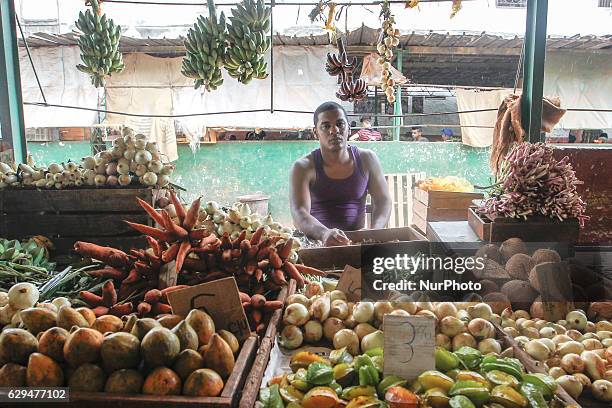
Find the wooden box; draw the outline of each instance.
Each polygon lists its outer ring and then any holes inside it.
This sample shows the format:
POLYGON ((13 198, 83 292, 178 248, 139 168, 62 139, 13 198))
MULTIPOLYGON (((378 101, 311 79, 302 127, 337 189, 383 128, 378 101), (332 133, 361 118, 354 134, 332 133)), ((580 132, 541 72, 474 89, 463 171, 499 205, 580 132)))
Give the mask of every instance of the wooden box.
MULTIPOLYGON (((360 245, 348 245, 346 246, 323 247, 313 248, 304 248, 299 251, 299 256, 305 265, 324 270, 343 270, 346 265, 350 265, 356 268, 361 268, 361 249, 360 245)), ((371 243, 386 243, 387 245, 396 246, 399 250, 404 245, 409 244, 416 247, 426 246, 428 251, 429 247, 426 238, 414 229, 409 227, 374 230, 347 231, 346 235, 356 244, 362 243, 366 244, 371 243)))
POLYGON ((483 194, 479 193, 469 193, 438 191, 430 190, 428 192, 415 187, 413 198, 413 223, 422 233, 427 234, 427 221, 459 221, 468 219, 467 209, 472 205, 472 201, 483 198, 483 194))
POLYGON ((136 196, 153 205, 156 190, 143 188, 106 188, 100 189, 34 190, 35 189, 7 190, 0 192, 0 236, 11 239, 19 239, 34 235, 43 235, 49 237, 56 247, 57 253, 67 253, 75 241, 82 240, 127 250, 132 247, 144 246, 145 241, 141 234, 132 229, 124 221, 129 221, 151 225, 151 220, 137 202, 136 196))
POLYGON ((515 237, 527 242, 566 242, 573 243, 577 242, 580 229, 578 219, 569 219, 562 221, 554 220, 550 218, 542 216, 534 216, 530 217, 526 220, 500 217, 491 217, 483 216, 477 213, 474 208, 470 208, 469 211, 468 223, 479 238, 486 242, 502 242, 507 239, 515 237))

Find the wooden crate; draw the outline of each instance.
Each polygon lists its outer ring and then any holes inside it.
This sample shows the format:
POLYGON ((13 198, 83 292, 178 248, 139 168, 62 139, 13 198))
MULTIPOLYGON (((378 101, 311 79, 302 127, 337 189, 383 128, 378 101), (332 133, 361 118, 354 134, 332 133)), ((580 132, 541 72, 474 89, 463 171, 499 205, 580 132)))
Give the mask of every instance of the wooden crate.
POLYGON ((542 216, 536 216, 530 217, 526 220, 509 218, 480 216, 473 208, 470 208, 468 222, 478 237, 485 242, 502 242, 509 238, 515 237, 527 242, 567 242, 574 243, 578 241, 580 227, 577 219, 569 219, 562 221, 554 220, 550 218, 542 216))
POLYGON ((469 193, 438 191, 425 191, 415 187, 413 195, 413 222, 422 233, 427 234, 427 222, 432 221, 460 221, 468 219, 468 209, 472 204, 473 200, 483 199, 483 194, 479 193, 469 193))
MULTIPOLYGON (((283 308, 275 311, 269 323, 264 336, 260 344, 251 370, 246 380, 239 403, 239 408, 250 408, 254 406, 258 396, 264 374, 268 364, 271 351, 276 341, 276 338, 283 314, 283 308)), ((282 289, 277 299, 285 302, 287 297, 295 293, 296 289, 296 280, 291 280, 289 286, 282 289)))
POLYGON ((73 407, 104 408, 111 406, 115 408, 138 408, 142 407, 151 408, 184 407, 191 407, 202 406, 220 408, 230 408, 236 406, 247 375, 257 352, 258 344, 257 336, 253 335, 244 342, 235 364, 233 371, 225 383, 225 386, 220 396, 216 397, 166 396, 161 396, 138 394, 114 394, 108 393, 70 392, 70 403, 45 403, 45 406, 61 408, 69 406, 73 407))
POLYGON ((142 188, 108 188, 104 189, 40 190, 29 189, 0 191, 0 236, 12 239, 19 239, 34 235, 43 235, 49 237, 55 245, 57 253, 67 253, 75 241, 83 240, 124 249, 132 247, 144 246, 145 240, 141 235, 126 224, 124 220, 151 225, 151 221, 145 212, 137 203, 136 196, 152 204, 157 190, 142 188))

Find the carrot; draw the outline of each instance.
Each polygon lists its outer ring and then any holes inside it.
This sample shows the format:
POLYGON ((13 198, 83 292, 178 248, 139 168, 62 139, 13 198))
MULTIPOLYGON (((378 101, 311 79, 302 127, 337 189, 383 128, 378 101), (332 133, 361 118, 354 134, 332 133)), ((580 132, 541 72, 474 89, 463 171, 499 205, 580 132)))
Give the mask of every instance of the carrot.
POLYGON ((127 303, 121 304, 117 304, 110 308, 109 313, 110 314, 120 317, 124 315, 128 314, 132 312, 133 307, 132 303, 127 303))
POLYGON ((262 249, 268 247, 272 244, 272 242, 270 238, 266 238, 258 244, 260 249, 262 249))
MULTIPOLYGON (((210 234, 202 238, 202 239, 200 242, 200 246, 204 246, 210 244, 215 244, 220 243, 220 242, 214 233, 208 233, 210 234)), ((204 229, 204 231, 209 231, 205 229, 204 229)))
POLYGON ((251 237, 250 242, 251 245, 258 245, 260 241, 262 236, 265 229, 263 226, 261 226, 255 231, 251 237))
POLYGON ((270 252, 271 248, 270 249, 269 245, 258 251, 256 259, 259 261, 263 260, 269 257, 270 252))
POLYGON ((264 323, 261 323, 257 325, 255 329, 255 332, 260 335, 260 336, 264 334, 265 332, 266 327, 264 323))
POLYGON ((245 312, 247 312, 251 310, 252 306, 250 302, 242 302, 242 306, 245 312))
POLYGON ((253 285, 251 289, 253 294, 264 294, 266 291, 265 285, 259 282, 254 285, 253 285))
POLYGON ((266 302, 266 298, 262 295, 260 294, 256 294, 251 297, 251 304, 253 308, 258 309, 262 307, 263 307, 266 302))
POLYGON ((144 296, 144 301, 150 304, 152 304, 156 303, 160 301, 162 297, 162 292, 158 289, 152 289, 148 291, 147 291, 144 296))
POLYGON ((316 268, 305 266, 307 265, 299 264, 295 264, 295 266, 300 273, 307 275, 321 276, 323 277, 327 276, 327 273, 316 268))
POLYGON ((152 276, 154 272, 150 266, 143 262, 138 261, 134 263, 134 267, 140 275, 144 275, 144 276, 148 277, 152 276))
POLYGON ((186 285, 174 285, 176 286, 171 286, 161 290, 161 292, 162 296, 161 301, 165 302, 169 301, 167 299, 167 294, 177 290, 185 289, 186 288, 190 286, 186 285))
POLYGON ((232 243, 229 237, 229 235, 228 233, 224 233, 221 238, 221 247, 224 249, 228 249, 232 248, 232 243))
POLYGON ((169 235, 172 236, 173 240, 182 240, 188 237, 188 233, 185 229, 173 222, 168 212, 167 211, 163 211, 165 222, 165 227, 169 235))
POLYGON ((282 308, 283 306, 283 302, 278 300, 273 300, 275 301, 266 301, 263 307, 263 310, 267 312, 272 311, 274 311, 282 308))
POLYGON ((125 252, 112 248, 81 241, 77 241, 74 245, 74 250, 82 256, 99 260, 108 265, 117 268, 122 268, 128 265, 129 261, 127 254, 125 252))
POLYGON ((283 262, 276 250, 273 249, 269 251, 269 258, 270 264, 273 268, 277 269, 281 268, 283 262))
POLYGON ((293 247, 293 242, 294 242, 293 238, 289 238, 284 244, 278 251, 278 253, 282 260, 285 261, 289 256, 293 247))
POLYGON ((183 268, 190 271, 197 272, 204 272, 208 270, 208 267, 206 261, 202 259, 195 259, 187 257, 184 261, 183 264, 183 268))
POLYGON ((201 196, 194 200, 187 212, 182 224, 185 229, 190 230, 194 227, 198 219, 201 202, 201 196))
POLYGON ((151 304, 146 302, 140 302, 137 307, 137 311, 140 316, 144 316, 150 313, 152 308, 151 304))
POLYGON ((121 285, 123 288, 123 285, 130 284, 138 281, 139 279, 140 281, 140 276, 137 270, 135 269, 131 269, 127 277, 122 281, 122 285, 121 285))
POLYGON ((241 250, 239 249, 232 249, 231 251, 231 255, 232 259, 237 259, 241 258, 242 254, 241 250))
POLYGON ((256 259, 259 249, 258 245, 251 245, 251 246, 248 250, 247 255, 247 259, 256 259))
POLYGON ((239 248, 241 247, 241 243, 245 240, 247 231, 246 228, 244 231, 243 229, 240 233, 232 243, 232 247, 235 249, 239 248))
POLYGON ((157 283, 153 284, 150 282, 139 277, 138 277, 136 282, 125 284, 123 282, 119 289, 118 294, 118 300, 120 301, 126 299, 130 296, 144 290, 145 291, 155 286, 157 283))
POLYGON ((98 306, 92 309, 96 317, 101 317, 99 316, 107 315, 109 312, 109 308, 105 306, 98 306))
POLYGON ((108 280, 110 281, 105 282, 102 288, 102 302, 104 306, 110 307, 117 303, 117 294, 112 280, 108 280))
MULTIPOLYGON (((198 229, 189 231, 189 238, 192 240, 202 240, 208 237, 212 234, 211 233, 208 229, 202 228, 204 229, 198 229)), ((215 239, 214 235, 213 233, 213 236, 215 239)))
POLYGON ((81 291, 79 294, 80 298, 91 307, 95 307, 100 305, 102 302, 102 297, 98 295, 88 291, 81 291))
POLYGON ((182 242, 179 248, 176 258, 176 272, 180 272, 183 265, 185 259, 192 244, 188 241, 183 241, 185 242, 182 242))
POLYGON ((258 269, 255 270, 254 275, 255 279, 259 282, 263 277, 263 270, 258 268, 258 269))
POLYGON ((163 218, 153 207, 143 200, 137 197, 136 199, 137 201, 140 205, 151 217, 155 222, 161 226, 163 226, 164 222, 163 218))
POLYGON ((146 261, 146 258, 144 250, 142 250, 130 249, 129 254, 130 255, 134 257, 136 259, 140 261, 146 261))
POLYGON ((228 277, 228 274, 218 270, 212 272, 210 272, 204 276, 203 282, 210 282, 215 280, 222 279, 228 277))
POLYGON ((105 268, 94 270, 88 271, 86 272, 89 276, 96 277, 115 279, 122 280, 127 276, 127 272, 111 267, 105 267, 105 268))
POLYGON ((179 223, 182 225, 185 219, 186 215, 184 208, 182 204, 178 198, 173 190, 169 190, 171 200, 175 207, 176 214, 179 219, 179 223))
POLYGON ((247 253, 248 253, 251 247, 250 241, 245 239, 240 242, 240 248, 242 252, 247 253))
POLYGON ((131 227, 144 235, 148 235, 160 241, 169 242, 173 241, 171 234, 168 232, 160 230, 160 229, 141 224, 131 222, 127 221, 124 221, 131 227))
POLYGON ((270 244, 273 245, 275 244, 282 239, 284 239, 280 236, 273 236, 269 238, 270 240, 270 244))
POLYGON ((279 286, 286 286, 287 284, 283 271, 279 269, 274 269, 270 272, 270 276, 273 283, 279 286))
POLYGON ((222 252, 221 259, 223 263, 228 263, 231 261, 232 255, 232 250, 230 249, 226 249, 222 252))
POLYGON ((262 313, 260 310, 254 309, 250 312, 250 314, 255 324, 259 324, 262 320, 262 313))
POLYGON ((290 278, 296 280, 297 287, 301 288, 302 287, 304 286, 305 282, 303 277, 297 269, 295 265, 289 261, 285 261, 283 268, 289 277, 290 278))
POLYGON ((244 292, 239 292, 239 295, 241 302, 250 302, 251 300, 251 296, 244 292))
POLYGON ((153 253, 156 255, 154 256, 160 257, 162 252, 161 249, 159 242, 153 238, 149 236, 146 236, 147 241, 149 245, 153 250, 153 253))
POLYGON ((257 264, 252 261, 248 262, 244 269, 246 274, 251 275, 253 275, 255 271, 257 268, 257 264))
POLYGON ((178 242, 175 242, 165 251, 162 253, 161 260, 165 263, 167 263, 175 259, 179 249, 180 245, 178 242))

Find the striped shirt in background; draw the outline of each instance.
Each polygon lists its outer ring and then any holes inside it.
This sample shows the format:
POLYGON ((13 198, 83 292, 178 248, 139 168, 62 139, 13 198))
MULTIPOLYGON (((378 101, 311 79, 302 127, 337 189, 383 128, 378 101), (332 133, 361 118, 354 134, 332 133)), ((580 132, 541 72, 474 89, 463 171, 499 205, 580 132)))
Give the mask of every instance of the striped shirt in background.
POLYGON ((359 136, 357 140, 360 141, 381 141, 382 137, 381 133, 375 130, 371 129, 367 129, 363 128, 365 129, 360 129, 357 133, 359 136))

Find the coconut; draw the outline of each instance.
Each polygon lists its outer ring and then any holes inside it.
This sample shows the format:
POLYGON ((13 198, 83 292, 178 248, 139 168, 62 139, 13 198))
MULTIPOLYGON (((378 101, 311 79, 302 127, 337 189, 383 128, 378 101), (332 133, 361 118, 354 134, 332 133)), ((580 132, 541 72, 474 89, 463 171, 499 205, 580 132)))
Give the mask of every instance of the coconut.
POLYGON ((505 308, 511 308, 511 303, 507 296, 503 293, 499 292, 492 292, 487 294, 483 297, 483 301, 489 305, 495 314, 501 314, 505 308))
POLYGON ((518 253, 528 254, 527 248, 524 242, 519 238, 509 238, 500 245, 500 251, 505 262, 506 262, 514 255, 518 253))
POLYGON ((528 310, 538 295, 538 292, 532 288, 528 282, 520 280, 514 280, 507 282, 502 286, 501 291, 510 301, 515 310, 516 309, 528 310))
POLYGON ((497 285, 494 281, 486 279, 484 279, 479 282, 481 285, 481 289, 478 293, 484 296, 490 293, 497 292, 498 292, 499 289, 497 285))
POLYGON ((539 249, 534 252, 532 256, 533 264, 536 265, 546 262, 561 262, 561 258, 559 254, 555 250, 547 249, 539 249))
POLYGON ((502 254, 499 249, 495 244, 486 244, 479 248, 475 255, 477 257, 485 258, 496 261, 497 263, 501 263, 503 261, 502 254))
POLYGON ((526 254, 521 253, 517 253, 510 258, 506 264, 505 268, 508 274, 514 279, 524 280, 528 280, 530 272, 535 264, 530 256, 526 254))

